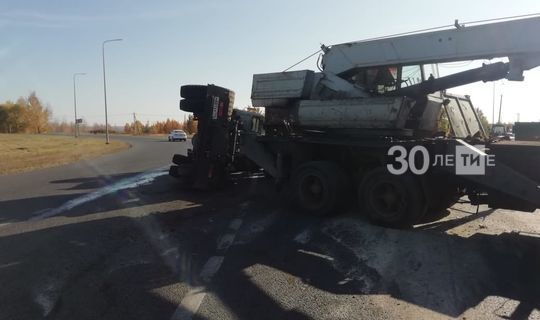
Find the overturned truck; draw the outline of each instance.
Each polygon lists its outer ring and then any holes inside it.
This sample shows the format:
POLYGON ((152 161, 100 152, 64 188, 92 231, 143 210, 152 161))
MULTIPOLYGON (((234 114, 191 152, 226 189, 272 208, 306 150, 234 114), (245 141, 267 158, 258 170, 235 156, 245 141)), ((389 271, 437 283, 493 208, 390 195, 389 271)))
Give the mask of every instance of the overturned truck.
POLYGON ((194 188, 209 189, 221 186, 231 172, 261 169, 275 180, 276 185, 287 189, 297 207, 312 214, 325 215, 356 203, 374 223, 397 227, 414 224, 427 215, 447 208, 465 194, 473 204, 487 204, 491 207, 530 211, 540 207, 540 172, 538 165, 540 158, 540 145, 496 144, 489 141, 470 97, 451 94, 445 90, 458 86, 479 81, 523 80, 522 72, 540 65, 540 41, 534 36, 540 28, 540 17, 473 26, 458 25, 452 29, 322 47, 318 72, 306 70, 253 75, 252 105, 264 108, 264 115, 233 108, 234 94, 231 90, 212 85, 189 85, 181 87, 180 109, 194 114, 199 124, 197 135, 193 139, 193 148, 186 155, 175 155, 169 174, 180 178, 194 188), (490 58, 507 57, 509 62, 498 62, 446 76, 439 76, 437 63, 490 58))

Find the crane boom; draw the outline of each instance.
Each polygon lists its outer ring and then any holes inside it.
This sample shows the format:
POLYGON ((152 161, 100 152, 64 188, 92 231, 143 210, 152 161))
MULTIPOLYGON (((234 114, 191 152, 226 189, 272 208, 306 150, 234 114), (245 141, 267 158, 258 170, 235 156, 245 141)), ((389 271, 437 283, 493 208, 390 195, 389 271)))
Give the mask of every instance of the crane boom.
POLYGON ((466 27, 456 24, 456 28, 452 29, 393 37, 361 42, 354 42, 335 45, 323 48, 322 66, 325 73, 340 75, 350 70, 360 68, 393 65, 405 65, 439 63, 446 62, 508 57, 510 62, 507 79, 522 81, 522 72, 540 65, 540 39, 537 35, 540 31, 540 17, 524 19, 507 21, 466 27))

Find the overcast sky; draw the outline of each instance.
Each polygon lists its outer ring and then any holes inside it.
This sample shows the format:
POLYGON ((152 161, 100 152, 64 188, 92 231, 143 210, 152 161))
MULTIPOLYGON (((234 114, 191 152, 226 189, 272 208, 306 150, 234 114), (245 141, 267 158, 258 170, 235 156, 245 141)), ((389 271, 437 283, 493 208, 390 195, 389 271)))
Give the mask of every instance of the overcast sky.
MULTIPOLYGON (((169 117, 183 120, 184 114, 178 109, 179 85, 191 83, 212 83, 233 89, 237 93, 236 107, 249 106, 252 73, 281 71, 318 49, 321 43, 332 44, 449 24, 458 18, 461 22, 540 12, 540 0, 488 1, 454 0, 450 2, 424 1, 295 1, 291 0, 253 1, 168 1, 98 0, 86 1, 64 0, 1 0, 0 8, 0 101, 13 100, 34 90, 45 102, 51 104, 55 119, 73 119, 73 100, 72 73, 87 72, 78 81, 78 112, 89 123, 104 123, 101 42, 106 39, 123 38, 123 42, 109 43, 106 48, 109 113, 111 122, 119 126, 132 119, 133 111, 141 121, 154 121, 169 117)), ((540 109, 537 91, 540 87, 540 69, 527 72, 525 83, 497 83, 495 92, 504 94, 503 121, 514 122, 519 112, 522 120, 540 121, 540 109)), ((481 107, 491 121, 493 84, 480 84, 455 89, 454 92, 470 94, 476 106, 481 107)), ((316 69, 315 59, 311 59, 296 68, 301 69, 316 69)), ((472 65, 446 65, 441 72, 450 72, 472 65)))

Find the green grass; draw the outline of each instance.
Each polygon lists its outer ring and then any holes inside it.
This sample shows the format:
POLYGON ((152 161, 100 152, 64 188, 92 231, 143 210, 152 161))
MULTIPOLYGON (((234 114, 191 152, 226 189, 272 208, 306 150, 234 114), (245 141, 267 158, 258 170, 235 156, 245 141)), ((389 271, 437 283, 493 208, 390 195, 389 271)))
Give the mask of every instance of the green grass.
POLYGON ((49 167, 57 166, 77 161, 83 159, 91 158, 129 148, 129 144, 119 141, 111 141, 110 145, 105 144, 104 139, 88 138, 78 138, 63 136, 22 134, 0 134, 0 174, 14 173, 49 167))

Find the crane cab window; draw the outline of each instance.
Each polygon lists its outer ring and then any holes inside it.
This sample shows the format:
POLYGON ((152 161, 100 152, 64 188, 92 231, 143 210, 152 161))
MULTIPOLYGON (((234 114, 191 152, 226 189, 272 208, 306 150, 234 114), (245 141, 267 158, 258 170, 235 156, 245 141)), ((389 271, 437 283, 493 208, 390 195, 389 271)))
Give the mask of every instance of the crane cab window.
POLYGON ((400 88, 401 87, 402 88, 414 85, 419 83, 422 82, 422 70, 420 65, 412 65, 410 66, 403 66, 401 70, 400 88))
POLYGON ((436 64, 425 64, 427 65, 423 65, 424 76, 424 80, 427 80, 435 78, 435 79, 439 77, 438 68, 436 64))
POLYGON ((397 77, 397 67, 389 67, 385 66, 385 67, 370 68, 366 69, 361 69, 357 72, 350 78, 352 82, 356 85, 365 89, 372 93, 381 94, 387 92, 392 91, 396 89, 397 77))
POLYGON ((342 75, 344 79, 365 90, 375 95, 379 95, 399 89, 415 85, 427 80, 439 77, 437 64, 426 64, 424 65, 390 66, 385 66, 353 69, 346 74, 342 75))

